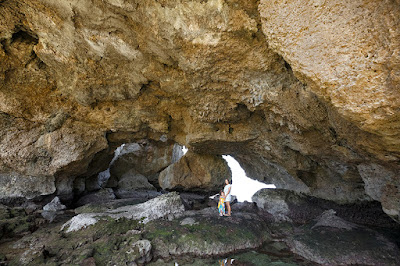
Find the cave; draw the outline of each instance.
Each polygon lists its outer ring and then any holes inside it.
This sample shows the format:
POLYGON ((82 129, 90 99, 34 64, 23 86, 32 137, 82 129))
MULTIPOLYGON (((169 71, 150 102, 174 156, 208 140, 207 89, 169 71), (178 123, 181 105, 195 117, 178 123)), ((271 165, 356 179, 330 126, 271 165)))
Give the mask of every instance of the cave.
POLYGON ((400 222, 400 53, 400 6, 398 1, 375 2, 360 0, 333 1, 199 0, 136 0, 72 1, 0 0, 0 180, 0 265, 52 264, 117 265, 210 264, 229 256, 246 265, 280 262, 292 263, 393 265, 400 264, 399 236, 400 222), (225 159, 227 155, 236 160, 248 177, 262 183, 263 188, 246 201, 232 202, 232 217, 218 218, 216 207, 220 192, 226 179, 232 179, 232 171, 225 159), (73 237, 81 247, 70 249, 73 237), (42 244, 29 247, 26 243, 32 241, 42 244), (199 243, 211 242, 215 249, 199 243), (266 189, 266 184, 273 184, 276 189, 266 189), (157 212, 152 212, 150 206, 156 206, 157 212), (222 224, 235 233, 228 233, 222 224))

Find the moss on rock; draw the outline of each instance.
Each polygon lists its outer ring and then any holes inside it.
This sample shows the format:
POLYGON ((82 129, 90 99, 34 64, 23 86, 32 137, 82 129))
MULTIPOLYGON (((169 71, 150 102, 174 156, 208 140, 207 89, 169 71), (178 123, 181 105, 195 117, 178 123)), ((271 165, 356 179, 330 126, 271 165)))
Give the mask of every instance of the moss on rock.
POLYGON ((16 256, 10 265, 32 264, 37 265, 58 265, 62 264, 73 265, 79 265, 84 260, 88 258, 94 258, 97 265, 125 265, 126 262, 134 262, 142 257, 134 243, 141 239, 141 235, 137 233, 141 226, 139 221, 123 218, 116 220, 109 218, 100 221, 96 224, 75 232, 67 233, 60 231, 59 225, 48 228, 43 228, 19 241, 18 247, 29 250, 29 252, 25 252, 20 256, 16 256), (35 243, 34 247, 29 243, 35 243))
POLYGON ((180 225, 183 219, 170 221, 162 220, 153 221, 145 225, 145 238, 151 240, 154 248, 154 252, 156 256, 167 257, 171 255, 176 256, 191 254, 197 256, 212 256, 231 253, 235 251, 259 247, 265 241, 270 238, 270 234, 265 224, 261 221, 236 217, 220 217, 215 214, 215 216, 196 216, 196 223, 191 225, 180 225))

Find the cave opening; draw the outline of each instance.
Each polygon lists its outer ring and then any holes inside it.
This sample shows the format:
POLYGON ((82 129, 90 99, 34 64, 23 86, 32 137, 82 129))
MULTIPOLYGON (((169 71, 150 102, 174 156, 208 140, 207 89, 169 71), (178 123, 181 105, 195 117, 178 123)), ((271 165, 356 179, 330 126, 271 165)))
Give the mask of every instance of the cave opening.
POLYGON ((223 157, 226 161, 231 170, 232 174, 232 195, 236 196, 237 200, 240 202, 249 201, 247 202, 252 202, 252 196, 258 191, 265 188, 274 189, 277 187, 273 184, 266 184, 253 179, 247 176, 245 172, 236 159, 229 155, 224 155, 223 157))
MULTIPOLYGON (((274 189, 277 187, 273 184, 267 184, 253 179, 247 176, 244 170, 236 159, 230 155, 222 155, 223 159, 227 162, 232 174, 232 193, 236 198, 238 202, 252 202, 252 196, 258 191, 265 188, 274 189)), ((184 145, 182 149, 184 155, 188 150, 184 145)))
MULTIPOLYGON (((238 202, 252 202, 252 196, 258 191, 265 188, 274 189, 277 187, 273 184, 267 184, 253 179, 247 176, 244 170, 236 159, 230 155, 223 155, 222 157, 226 162, 231 170, 232 176, 232 193, 236 198, 238 202)), ((96 187, 101 188, 106 187, 107 183, 111 176, 110 169, 116 160, 121 156, 127 153, 129 153, 126 149, 126 145, 130 145, 130 143, 124 143, 117 147, 114 151, 112 160, 109 163, 107 169, 97 174, 96 187)), ((182 154, 177 156, 180 157, 173 160, 176 161, 182 156, 186 154, 188 150, 185 146, 181 146, 182 154)))

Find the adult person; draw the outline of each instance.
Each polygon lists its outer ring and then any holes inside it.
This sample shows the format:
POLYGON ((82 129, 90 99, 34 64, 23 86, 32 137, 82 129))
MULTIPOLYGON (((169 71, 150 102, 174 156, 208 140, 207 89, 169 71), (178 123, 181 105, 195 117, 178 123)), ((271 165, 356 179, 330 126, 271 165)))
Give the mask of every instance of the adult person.
POLYGON ((230 183, 228 179, 225 179, 225 185, 224 189, 225 197, 225 203, 227 208, 227 212, 226 216, 231 216, 231 208, 230 203, 232 199, 231 193, 231 189, 232 185, 230 183))

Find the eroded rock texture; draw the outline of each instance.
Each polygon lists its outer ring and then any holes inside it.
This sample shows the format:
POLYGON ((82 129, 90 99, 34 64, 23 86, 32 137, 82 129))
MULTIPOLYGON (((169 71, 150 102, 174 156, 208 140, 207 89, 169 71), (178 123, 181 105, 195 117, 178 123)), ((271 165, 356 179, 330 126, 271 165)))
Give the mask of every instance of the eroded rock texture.
POLYGON ((231 180, 232 174, 226 161, 220 157, 213 155, 199 155, 189 151, 177 162, 169 166, 160 173, 159 178, 159 183, 161 188, 167 190, 172 190, 191 191, 211 193, 219 192, 223 186, 225 179, 231 180))
POLYGON ((194 152, 218 155, 231 154, 243 165, 249 176, 284 188, 343 203, 373 199, 381 202, 386 213, 398 219, 400 209, 399 158, 400 146, 399 77, 400 73, 399 36, 400 9, 398 1, 310 1, 306 3, 295 0, 286 1, 192 0, 135 1, 95 0, 89 1, 8 0, 0 2, 0 91, 1 133, 0 145, 2 197, 34 196, 53 193, 68 194, 76 177, 92 175, 106 169, 107 164, 96 164, 118 145, 143 139, 169 139, 187 147, 194 152))

